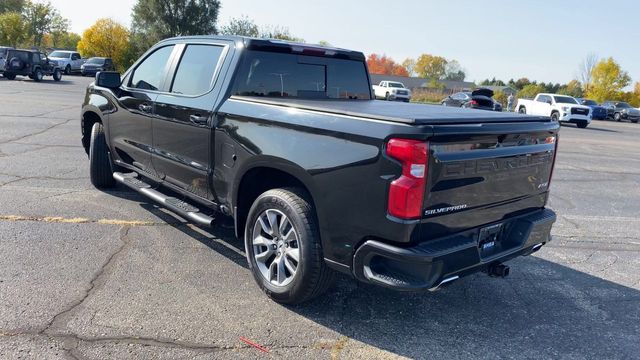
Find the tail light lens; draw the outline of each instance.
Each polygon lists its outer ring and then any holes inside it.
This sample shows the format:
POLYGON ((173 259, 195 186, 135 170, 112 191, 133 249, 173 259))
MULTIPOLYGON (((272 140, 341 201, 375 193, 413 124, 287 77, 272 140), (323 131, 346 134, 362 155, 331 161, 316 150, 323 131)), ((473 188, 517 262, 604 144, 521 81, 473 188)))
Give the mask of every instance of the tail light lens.
POLYGON ((554 143, 555 145, 554 153, 553 155, 552 166, 549 179, 549 183, 547 187, 548 190, 550 187, 553 174, 557 157, 558 149, 558 140, 559 140, 557 135, 556 135, 552 137, 548 137, 546 141, 548 143, 554 143))
POLYGON ((478 101, 474 100, 471 100, 470 103, 470 105, 474 106, 478 106, 479 105, 478 101))
POLYGON ((386 154, 390 157, 398 161, 402 164, 402 175, 391 183, 389 191, 388 206, 388 213, 395 217, 403 219, 413 219, 421 217, 426 182, 428 153, 428 143, 420 140, 394 138, 388 141, 386 148, 386 154))

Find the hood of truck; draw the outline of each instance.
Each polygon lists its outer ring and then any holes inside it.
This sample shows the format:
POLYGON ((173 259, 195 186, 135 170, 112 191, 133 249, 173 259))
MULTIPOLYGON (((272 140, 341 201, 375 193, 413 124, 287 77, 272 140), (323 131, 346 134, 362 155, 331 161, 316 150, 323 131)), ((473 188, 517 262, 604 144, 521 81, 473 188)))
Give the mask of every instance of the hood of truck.
POLYGON ((309 100, 302 100, 286 98, 262 98, 239 96, 232 96, 229 100, 246 101, 311 111, 315 111, 333 114, 358 117, 368 119, 394 122, 415 125, 458 124, 524 122, 551 122, 550 118, 524 115, 507 112, 492 112, 461 108, 447 107, 436 105, 407 103, 373 100, 333 100, 329 99, 309 100))

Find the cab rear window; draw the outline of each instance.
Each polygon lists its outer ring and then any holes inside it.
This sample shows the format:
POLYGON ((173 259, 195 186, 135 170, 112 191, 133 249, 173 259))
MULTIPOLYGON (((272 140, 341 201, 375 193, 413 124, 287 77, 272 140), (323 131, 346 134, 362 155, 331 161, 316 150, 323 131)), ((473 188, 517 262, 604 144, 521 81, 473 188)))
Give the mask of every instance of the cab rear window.
POLYGON ((312 99, 360 99, 367 100, 371 99, 368 76, 363 62, 354 60, 270 52, 252 50, 248 50, 243 59, 237 75, 233 89, 233 94, 243 96, 312 99))

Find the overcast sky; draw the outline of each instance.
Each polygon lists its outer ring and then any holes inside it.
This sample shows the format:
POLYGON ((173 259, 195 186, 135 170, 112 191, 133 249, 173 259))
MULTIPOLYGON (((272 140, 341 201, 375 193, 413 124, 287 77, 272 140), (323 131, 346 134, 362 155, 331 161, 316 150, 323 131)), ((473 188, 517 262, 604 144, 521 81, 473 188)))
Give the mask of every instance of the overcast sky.
MULTIPOLYGON (((593 52, 602 57, 613 56, 630 74, 634 81, 640 81, 640 0, 610 0, 606 2, 594 0, 521 0, 517 1, 483 0, 428 1, 424 0, 385 1, 333 0, 314 1, 296 0, 222 0, 220 23, 244 14, 254 19, 258 24, 287 26, 291 33, 311 43, 325 40, 336 46, 372 53, 385 53, 400 62, 407 57, 416 57, 425 52, 458 60, 467 71, 469 81, 495 77, 506 80, 525 76, 538 81, 566 82, 575 78, 579 64, 588 53, 593 52)), ((130 25, 129 13, 136 0, 50 0, 71 21, 73 31, 80 33, 100 17, 110 17, 125 24, 130 25)))

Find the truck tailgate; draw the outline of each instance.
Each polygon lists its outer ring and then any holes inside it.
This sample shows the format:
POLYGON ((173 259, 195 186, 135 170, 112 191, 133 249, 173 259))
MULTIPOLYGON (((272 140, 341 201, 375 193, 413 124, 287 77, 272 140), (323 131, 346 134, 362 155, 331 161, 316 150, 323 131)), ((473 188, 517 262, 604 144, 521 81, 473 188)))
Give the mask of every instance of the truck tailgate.
POLYGON ((502 219, 544 207, 547 199, 548 189, 554 161, 558 128, 557 123, 541 122, 527 123, 460 125, 445 125, 433 127, 435 135, 429 141, 430 150, 421 237, 432 238, 498 221, 502 219))

